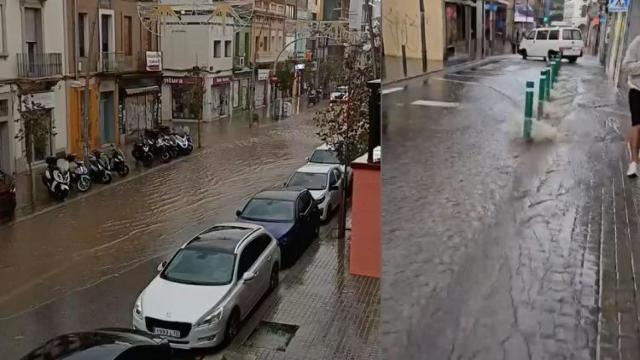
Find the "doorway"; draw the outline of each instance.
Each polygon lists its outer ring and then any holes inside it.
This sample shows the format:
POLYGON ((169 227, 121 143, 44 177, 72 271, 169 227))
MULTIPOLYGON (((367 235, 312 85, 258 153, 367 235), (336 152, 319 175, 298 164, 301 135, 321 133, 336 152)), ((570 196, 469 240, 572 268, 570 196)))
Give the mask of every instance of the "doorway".
POLYGON ((114 143, 115 141, 115 131, 114 108, 114 91, 108 92, 102 92, 100 96, 100 134, 101 144, 114 143))
POLYGON ((9 152, 10 148, 10 142, 8 122, 0 122, 0 170, 6 174, 11 174, 10 160, 10 156, 9 152))

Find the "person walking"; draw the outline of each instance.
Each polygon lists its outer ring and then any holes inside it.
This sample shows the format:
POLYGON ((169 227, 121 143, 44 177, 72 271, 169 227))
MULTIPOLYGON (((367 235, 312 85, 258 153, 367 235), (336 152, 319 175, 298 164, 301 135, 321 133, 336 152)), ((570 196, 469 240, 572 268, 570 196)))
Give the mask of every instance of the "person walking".
POLYGON ((622 63, 622 69, 628 73, 627 78, 629 89, 629 103, 631 115, 631 127, 628 134, 627 141, 627 146, 630 163, 627 172, 627 177, 638 177, 637 171, 638 155, 640 148, 640 57, 640 35, 637 35, 629 45, 622 63))

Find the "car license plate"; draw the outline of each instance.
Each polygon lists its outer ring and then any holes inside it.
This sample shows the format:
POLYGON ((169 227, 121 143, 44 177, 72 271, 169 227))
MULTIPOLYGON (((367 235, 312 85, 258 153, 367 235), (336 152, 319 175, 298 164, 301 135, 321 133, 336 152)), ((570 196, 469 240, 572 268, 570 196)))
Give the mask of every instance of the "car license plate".
POLYGON ((180 336, 180 332, 177 330, 173 330, 161 328, 154 328, 154 333, 158 335, 169 336, 177 338, 181 337, 180 336))

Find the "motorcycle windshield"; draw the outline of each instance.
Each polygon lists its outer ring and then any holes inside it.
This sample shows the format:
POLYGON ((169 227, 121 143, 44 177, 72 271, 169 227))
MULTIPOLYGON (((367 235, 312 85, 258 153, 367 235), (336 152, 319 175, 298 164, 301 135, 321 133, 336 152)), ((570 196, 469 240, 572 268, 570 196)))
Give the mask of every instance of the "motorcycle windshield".
POLYGON ((63 173, 65 173, 69 171, 70 166, 69 162, 65 159, 58 159, 56 165, 60 170, 63 173))

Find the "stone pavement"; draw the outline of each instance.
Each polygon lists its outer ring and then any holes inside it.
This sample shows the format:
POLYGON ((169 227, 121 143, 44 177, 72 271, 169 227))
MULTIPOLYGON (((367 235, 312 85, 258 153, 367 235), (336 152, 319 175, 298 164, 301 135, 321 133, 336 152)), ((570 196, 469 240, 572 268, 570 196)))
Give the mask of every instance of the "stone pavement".
POLYGON ((293 267, 282 272, 280 285, 277 292, 268 296, 243 327, 239 335, 227 349, 215 355, 206 355, 205 359, 224 359, 263 360, 271 359, 322 360, 340 359, 359 360, 378 359, 379 279, 350 275, 348 271, 348 246, 335 238, 337 227, 333 225, 315 241, 293 267), (286 329, 280 331, 266 328, 264 321, 286 329), (286 334, 292 335, 287 345, 286 334))

